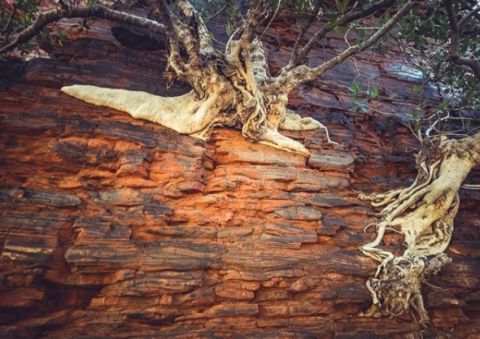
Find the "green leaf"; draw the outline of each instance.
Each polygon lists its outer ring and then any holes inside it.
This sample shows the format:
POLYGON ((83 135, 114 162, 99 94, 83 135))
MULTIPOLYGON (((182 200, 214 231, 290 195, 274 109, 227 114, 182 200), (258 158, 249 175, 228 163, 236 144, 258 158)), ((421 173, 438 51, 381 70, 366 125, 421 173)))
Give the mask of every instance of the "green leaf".
POLYGON ((379 88, 377 87, 371 87, 368 89, 368 93, 367 93, 369 97, 374 98, 378 96, 379 96, 379 88))
POLYGON ((360 83, 356 82, 355 82, 350 86, 349 90, 351 97, 356 97, 360 94, 362 85, 360 83))

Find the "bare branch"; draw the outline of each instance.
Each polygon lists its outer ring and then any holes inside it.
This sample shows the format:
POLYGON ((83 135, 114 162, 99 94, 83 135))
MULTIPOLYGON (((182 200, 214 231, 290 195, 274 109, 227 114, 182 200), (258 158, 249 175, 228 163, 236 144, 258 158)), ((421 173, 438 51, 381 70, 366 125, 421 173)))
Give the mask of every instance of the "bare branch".
POLYGON ((247 18, 244 22, 242 26, 233 33, 227 44, 226 49, 226 57, 229 62, 239 65, 240 63, 240 55, 242 52, 249 53, 250 45, 255 37, 255 30, 258 24, 260 17, 262 13, 262 7, 265 0, 250 0, 250 7, 248 11, 247 18), (241 32, 240 36, 237 41, 232 38, 239 32, 241 32))
MULTIPOLYGON (((472 4, 470 4, 465 0, 461 0, 461 2, 466 8, 471 10, 475 8, 474 7, 477 5, 476 3, 472 4)), ((477 20, 480 20, 480 14, 477 12, 473 13, 473 14, 477 20)))
POLYGON ((458 27, 461 28, 462 28, 465 23, 473 16, 479 12, 480 12, 480 3, 478 4, 472 9, 471 9, 469 13, 468 13, 462 18, 458 22, 458 27))
POLYGON ((307 19, 303 25, 301 27, 294 44, 292 54, 290 59, 289 64, 293 64, 298 58, 299 51, 300 45, 302 42, 304 38, 306 33, 313 23, 318 15, 319 14, 321 1, 319 0, 316 3, 314 8, 311 14, 307 19))
POLYGON ((460 65, 469 67, 477 79, 480 80, 480 63, 476 60, 472 58, 467 58, 461 57, 458 55, 456 55, 452 57, 452 61, 457 64, 460 65))
MULTIPOLYGON (((171 12, 165 0, 149 0, 150 10, 153 16, 165 24, 166 27, 165 32, 169 41, 170 48, 170 52, 167 69, 171 67, 181 79, 188 81, 187 77, 192 65, 199 66, 201 62, 199 55, 199 44, 197 38, 193 36, 188 26, 181 21, 175 14, 171 12), (189 58, 189 65, 186 65, 183 61, 180 54, 180 43, 184 46, 189 58)), ((197 86, 193 84, 191 85, 197 90, 198 90, 197 86)))
POLYGON ((453 6, 453 4, 451 0, 444 0, 444 4, 447 11, 448 16, 452 33, 451 37, 452 41, 451 46, 455 46, 455 48, 457 43, 458 45, 459 33, 459 28, 458 26, 456 17, 457 15, 453 6))
POLYGON ((167 88, 171 86, 175 79, 187 80, 188 76, 187 68, 183 59, 180 53, 180 35, 176 25, 173 22, 174 16, 171 12, 165 0, 149 0, 148 4, 150 8, 150 14, 156 19, 164 23, 165 27, 165 33, 169 46, 168 60, 164 76, 167 86, 167 88), (169 70, 171 69, 174 71, 175 75, 169 70))
POLYGON ((153 16, 158 19, 164 24, 165 28, 165 33, 167 37, 169 44, 170 48, 170 52, 172 56, 177 57, 180 55, 179 51, 178 38, 174 26, 172 22, 171 15, 170 11, 165 1, 166 0, 150 0, 149 3, 153 16))
POLYGON ((219 10, 207 17, 206 22, 207 23, 211 21, 211 20, 215 18, 219 15, 227 8, 228 4, 226 4, 222 6, 219 10))
POLYGON ((269 28, 272 23, 276 17, 279 11, 282 0, 277 0, 277 5, 273 14, 265 28, 262 33, 259 39, 261 40, 264 35, 269 28))
POLYGON ((244 23, 242 31, 242 34, 239 39, 240 43, 238 44, 243 45, 248 44, 253 41, 255 34, 255 30, 261 15, 262 11, 263 0, 250 0, 250 7, 248 13, 247 19, 244 23))
POLYGON ((279 75, 277 80, 280 86, 286 88, 287 92, 302 83, 313 80, 324 73, 353 55, 365 50, 370 47, 389 32, 401 18, 405 16, 417 3, 416 1, 410 0, 378 30, 368 39, 358 44, 351 46, 333 58, 312 69, 306 65, 300 65, 288 71, 284 71, 279 75))
POLYGON ((294 58, 293 55, 291 61, 287 67, 287 68, 291 68, 303 63, 306 58, 310 52, 316 45, 319 41, 325 37, 327 33, 328 33, 338 26, 343 26, 348 24, 356 20, 369 16, 373 14, 377 11, 381 9, 387 8, 394 4, 396 0, 381 0, 363 9, 355 10, 351 12, 341 16, 337 19, 332 20, 327 23, 321 27, 298 53, 294 58))
POLYGON ((17 34, 11 42, 0 48, 0 54, 6 53, 21 44, 27 42, 34 37, 45 27, 49 24, 58 21, 63 18, 88 17, 96 17, 130 24, 147 28, 154 32, 161 33, 165 33, 165 26, 157 22, 131 14, 126 13, 110 9, 104 6, 96 5, 97 6, 85 7, 66 8, 52 10, 41 13, 39 15, 34 23, 17 34))

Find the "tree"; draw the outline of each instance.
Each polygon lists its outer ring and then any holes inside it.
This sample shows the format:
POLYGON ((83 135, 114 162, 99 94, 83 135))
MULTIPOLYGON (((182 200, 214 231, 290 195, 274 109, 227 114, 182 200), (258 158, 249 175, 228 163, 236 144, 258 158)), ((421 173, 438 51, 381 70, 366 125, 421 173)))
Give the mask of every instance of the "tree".
MULTIPOLYGON (((288 95, 297 86, 315 79, 352 56, 376 45, 389 33, 394 32, 405 48, 424 59, 429 56, 431 44, 440 41, 438 55, 425 63, 425 73, 442 88, 456 89, 455 93, 468 100, 468 108, 475 108, 478 97, 467 93, 475 93, 480 77, 478 55, 480 49, 478 42, 472 46, 468 41, 480 33, 479 18, 480 6, 471 1, 423 1, 401 0, 357 1, 283 1, 250 0, 246 5, 242 2, 199 0, 195 1, 177 0, 170 4, 165 0, 149 0, 149 19, 101 4, 74 6, 61 1, 59 7, 43 12, 27 6, 22 11, 31 15, 22 21, 18 17, 16 7, 10 8, 10 15, 2 16, 4 42, 0 54, 4 54, 28 43, 52 24, 64 18, 103 18, 142 27, 155 35, 165 37, 168 47, 167 69, 168 81, 183 81, 193 88, 188 94, 173 98, 159 97, 146 93, 77 85, 61 88, 64 92, 91 103, 112 107, 129 113, 134 117, 154 121, 185 134, 206 138, 212 127, 220 125, 239 128, 247 139, 308 156, 309 152, 303 145, 279 133, 278 129, 302 130, 324 128, 330 142, 326 127, 311 118, 303 118, 288 108, 288 95), (276 74, 270 74, 257 28, 261 24, 269 25, 282 6, 299 12, 299 30, 289 62, 276 74), (318 65, 310 65, 308 55, 328 33, 341 28, 366 25, 369 21, 378 21, 374 33, 350 46, 334 57, 318 65), (209 9, 204 5, 209 5, 213 12, 229 11, 235 24, 225 45, 219 48, 204 19, 209 9), (323 23, 312 35, 308 32, 321 17, 323 23), (471 80, 461 82, 458 73, 471 80)), ((441 115, 427 110, 416 133, 423 136, 421 150, 417 157, 418 176, 411 186, 382 194, 361 195, 375 207, 382 207, 375 240, 361 247, 362 252, 380 262, 376 275, 366 283, 374 301, 367 316, 397 316, 413 306, 425 323, 428 319, 421 294, 421 283, 428 277, 438 272, 450 259, 443 253, 448 246, 453 229, 453 221, 459 205, 458 191, 470 170, 480 162, 480 134, 447 141, 441 128, 455 119, 449 114, 460 109, 446 105, 441 115), (404 234, 407 248, 401 256, 379 247, 388 228, 396 228, 404 234)), ((134 6, 144 6, 138 1, 134 6)), ((446 93, 445 100, 451 99, 446 93)))
POLYGON ((427 278, 439 272, 444 265, 451 261, 444 252, 448 247, 453 232, 454 218, 458 210, 460 201, 458 191, 471 169, 480 164, 480 132, 473 137, 468 137, 458 140, 449 140, 443 136, 437 137, 424 143, 422 149, 416 158, 418 173, 414 182, 408 187, 394 190, 381 194, 361 195, 360 199, 369 200, 375 208, 382 208, 379 221, 376 225, 377 235, 373 241, 361 247, 363 253, 381 262, 374 277, 367 282, 367 286, 372 296, 374 303, 366 314, 370 316, 396 316, 402 314, 412 306, 418 312, 421 322, 428 322, 428 315, 424 307, 420 284, 427 278), (402 255, 398 256, 385 249, 378 248, 388 227, 398 229, 405 237, 406 248, 402 255))
POLYGON ((420 152, 416 156, 417 177, 410 186, 380 194, 360 195, 361 199, 369 201, 374 208, 379 209, 379 220, 374 224, 377 234, 374 240, 360 248, 364 254, 380 262, 374 277, 366 283, 374 303, 364 315, 376 317, 401 315, 412 306, 419 316, 422 323, 427 323, 429 318, 424 306, 421 288, 423 282, 439 272, 451 259, 444 253, 450 242, 454 225, 454 219, 460 205, 459 192, 463 182, 471 170, 480 163, 480 134, 478 130, 480 102, 480 75, 479 71, 480 41, 474 39, 480 32, 480 4, 470 1, 457 1, 444 0, 434 4, 419 15, 406 17, 407 28, 402 30, 403 38, 400 42, 404 47, 408 45, 416 58, 415 62, 429 81, 437 85, 440 101, 423 106, 419 116, 413 118, 416 122, 415 133, 421 144, 420 152), (395 230, 404 235, 405 251, 399 255, 379 247, 387 230, 395 230), (449 140, 448 136, 455 137, 449 140))
POLYGON ((289 92, 301 84, 315 79, 353 55, 370 47, 386 34, 417 2, 411 1, 382 0, 371 4, 367 1, 348 5, 349 1, 337 2, 335 15, 304 43, 306 33, 322 10, 321 1, 302 1, 302 6, 311 6, 312 13, 302 25, 289 63, 275 77, 269 74, 261 42, 257 37, 256 28, 274 6, 263 0, 253 0, 249 2, 247 12, 230 37, 223 51, 215 47, 212 36, 199 12, 186 0, 178 0, 169 6, 165 0, 152 1, 148 4, 152 18, 148 19, 100 5, 86 6, 71 6, 63 5, 59 8, 39 13, 33 23, 13 36, 0 50, 0 54, 7 52, 35 37, 48 25, 63 18, 82 17, 98 17, 144 27, 156 34, 164 34, 168 42, 168 72, 176 80, 186 82, 192 87, 192 91, 180 97, 172 98, 161 98, 150 94, 85 86, 63 87, 63 91, 78 98, 96 104, 109 106, 129 113, 135 117, 157 122, 181 133, 205 137, 213 126, 221 125, 241 128, 243 136, 251 140, 289 151, 309 155, 309 151, 300 143, 279 133, 277 129, 304 130, 320 128, 327 130, 321 123, 311 118, 304 118, 287 108, 289 92), (367 39, 349 47, 333 58, 319 65, 311 67, 307 65, 307 57, 319 40, 335 28, 386 10, 395 13, 378 31, 367 39))

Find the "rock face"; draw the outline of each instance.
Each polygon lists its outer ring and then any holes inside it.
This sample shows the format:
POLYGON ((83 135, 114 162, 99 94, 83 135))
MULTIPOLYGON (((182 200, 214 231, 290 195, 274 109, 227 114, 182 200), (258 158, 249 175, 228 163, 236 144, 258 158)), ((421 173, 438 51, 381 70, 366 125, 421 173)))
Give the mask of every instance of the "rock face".
MULTIPOLYGON (((292 107, 325 123, 340 146, 328 145, 321 131, 287 134, 302 141, 314 153, 310 159, 246 141, 239 131, 220 129, 207 144, 111 109, 88 105, 59 92, 60 86, 79 83, 143 90, 162 94, 163 82, 160 76, 164 62, 161 49, 144 51, 123 47, 111 36, 126 31, 98 21, 87 35, 54 51, 55 59, 30 61, 22 74, 0 93, 0 252, 0 329, 3 337, 107 337, 342 337, 406 337, 437 336, 474 337, 480 334, 480 216, 478 191, 464 191, 452 243, 448 252, 454 261, 423 290, 432 322, 429 328, 421 328, 409 314, 400 319, 369 319, 358 317, 370 304, 370 297, 364 284, 377 265, 358 251, 358 246, 374 237, 362 229, 373 220, 373 210, 356 199, 357 191, 380 191, 409 182, 415 175, 413 156, 417 146, 402 118, 416 103, 417 84, 405 80, 390 70, 403 57, 394 51, 364 54, 356 60, 357 70, 350 64, 341 65, 313 84, 301 88, 291 96, 292 107), (380 96, 370 100, 368 114, 355 113, 347 88, 358 72, 365 81, 380 88, 380 96)), ((277 49, 273 43, 269 45, 269 60, 274 70, 288 58, 290 49, 277 49)), ((343 46, 343 37, 332 35, 323 51, 314 55, 313 61, 324 58, 343 46)), ((281 21, 272 30, 287 46, 295 36, 281 21)), ((471 182, 480 182, 478 169, 470 175, 471 182)), ((401 241, 394 233, 387 240, 392 243, 401 241)), ((176 93, 186 90, 177 86, 176 93)))

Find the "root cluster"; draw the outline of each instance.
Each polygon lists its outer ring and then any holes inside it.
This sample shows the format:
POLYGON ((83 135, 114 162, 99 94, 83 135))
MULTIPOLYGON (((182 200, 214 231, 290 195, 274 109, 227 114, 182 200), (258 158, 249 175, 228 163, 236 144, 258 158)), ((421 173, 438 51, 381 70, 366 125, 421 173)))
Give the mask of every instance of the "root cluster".
POLYGON ((380 194, 360 195, 360 199, 369 201, 374 208, 379 209, 379 220, 375 223, 377 235, 373 241, 360 247, 362 252, 380 263, 374 277, 368 280, 367 287, 372 297, 373 304, 364 315, 375 317, 387 316, 396 317, 406 312, 412 307, 420 317, 420 323, 426 323, 430 319, 425 309, 421 290, 422 282, 439 272, 443 266, 451 260, 444 252, 449 245, 453 230, 455 216, 459 206, 459 197, 458 192, 462 183, 472 168, 480 162, 480 135, 459 140, 450 140, 440 137, 425 143, 416 158, 418 175, 410 186, 380 194), (397 255, 386 249, 379 247, 387 230, 393 230, 403 234, 406 248, 401 255, 397 255))

